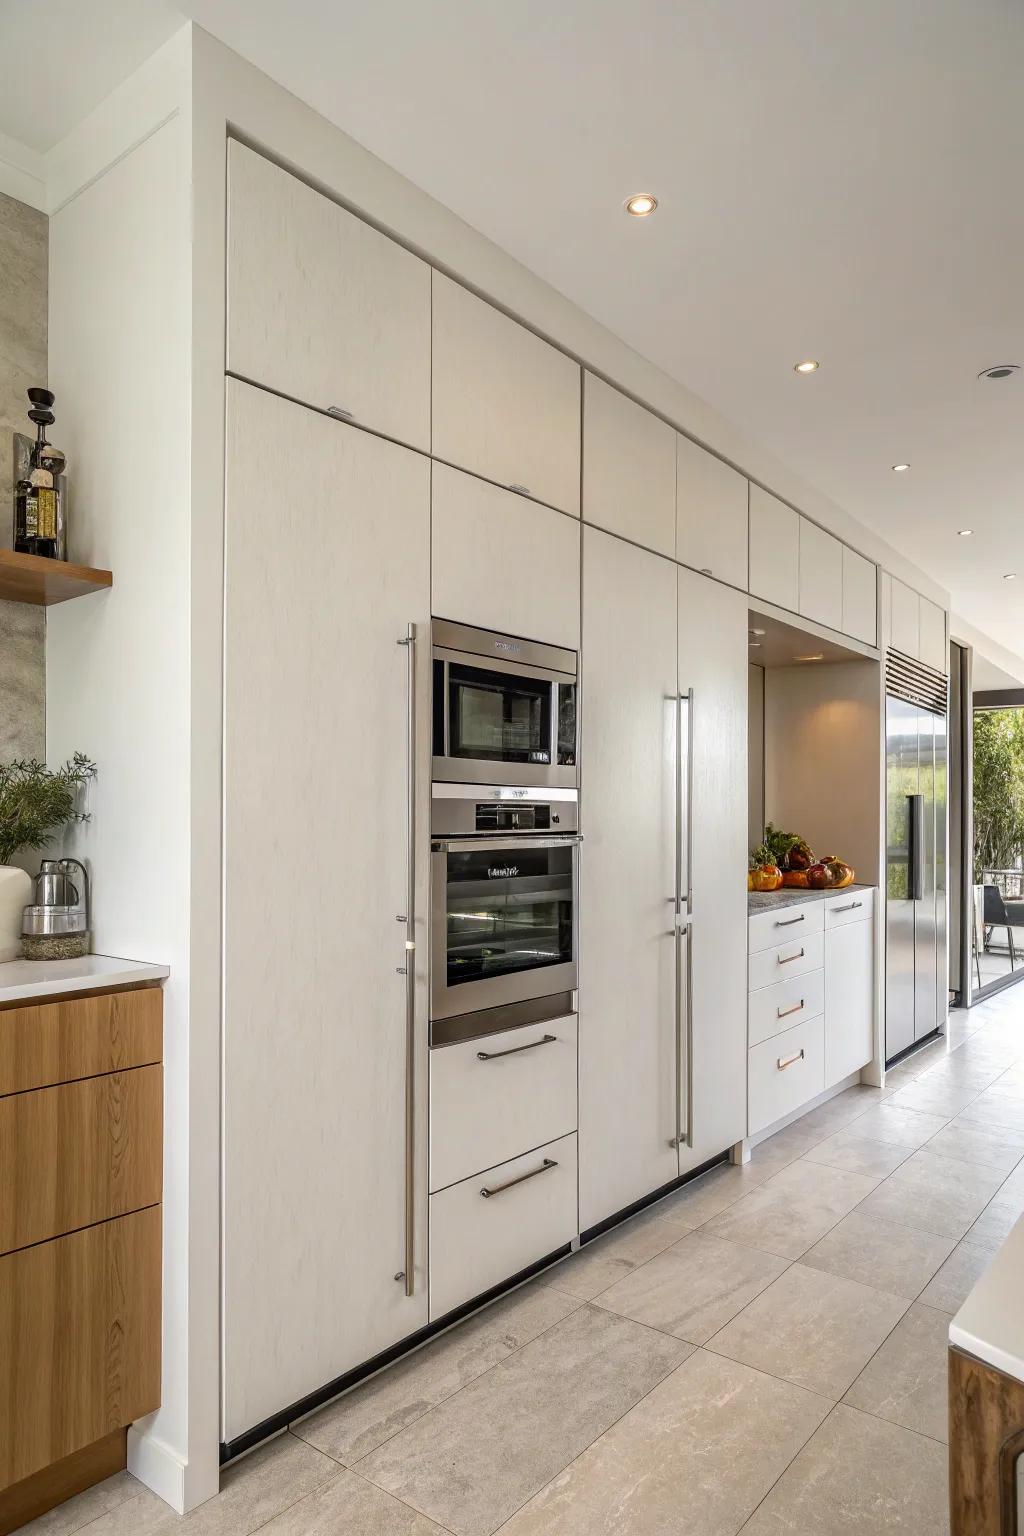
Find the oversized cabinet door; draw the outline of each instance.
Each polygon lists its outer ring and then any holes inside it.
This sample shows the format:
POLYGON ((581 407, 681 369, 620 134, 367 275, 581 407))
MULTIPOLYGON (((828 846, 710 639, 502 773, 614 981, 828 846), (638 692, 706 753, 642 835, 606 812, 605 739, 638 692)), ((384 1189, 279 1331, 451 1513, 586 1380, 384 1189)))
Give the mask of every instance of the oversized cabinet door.
POLYGON ((915 983, 914 1040, 920 1040, 935 1031, 938 1021, 937 977, 938 973, 938 927, 937 858, 939 831, 937 821, 935 736, 938 717, 922 708, 918 720, 921 808, 920 822, 923 840, 923 851, 918 860, 918 887, 915 905, 915 983))
POLYGON ((688 794, 684 797, 683 842, 689 862, 689 925, 680 960, 688 965, 689 1018, 684 1017, 680 1031, 682 1123, 686 1134, 680 1145, 681 1174, 725 1150, 746 1135, 747 999, 746 958, 747 954, 748 650, 748 597, 690 570, 678 569, 679 690, 684 700, 682 749, 688 794))
POLYGON ((429 464, 422 456, 237 381, 228 380, 227 426, 224 829, 223 1436, 228 1442, 426 1324, 426 847, 416 870, 415 1048, 407 1056, 406 961, 408 853, 409 715, 407 625, 414 623, 418 832, 425 839, 428 801, 429 464), (397 1276, 405 1270, 409 1177, 415 1199, 413 1296, 397 1276), (414 1156, 407 1174, 405 1093, 410 1059, 415 1073, 414 1156))
POLYGON ((579 1144, 580 1224, 584 1231, 676 1177, 676 976, 674 922, 676 879, 675 799, 677 758, 676 569, 674 563, 593 528, 583 528, 583 739, 581 793, 585 838, 581 851, 579 1034, 579 1144))

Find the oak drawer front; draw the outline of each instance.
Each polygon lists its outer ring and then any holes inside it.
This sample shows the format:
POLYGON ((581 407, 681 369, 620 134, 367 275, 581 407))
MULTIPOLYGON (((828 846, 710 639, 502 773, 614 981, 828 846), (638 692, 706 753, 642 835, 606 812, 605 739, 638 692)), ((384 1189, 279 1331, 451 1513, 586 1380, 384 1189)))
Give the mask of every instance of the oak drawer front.
POLYGON ((748 1102, 749 1134, 752 1136, 809 1101, 824 1091, 824 1037, 823 1020, 820 1015, 754 1047, 748 1053, 748 1102))
POLYGON ((824 920, 826 931, 848 924, 871 919, 874 914, 874 890, 861 890, 857 891, 840 892, 827 898, 824 904, 824 920))
POLYGON ((750 956, 748 962, 748 982, 750 994, 784 980, 790 980, 822 968, 824 961, 824 935, 821 931, 807 935, 801 935, 778 946, 750 956))
POLYGON ((577 1138, 573 1133, 430 1196, 430 1317, 432 1322, 573 1240, 578 1230, 577 1183, 577 1138))
POLYGON ((751 1047, 763 1041, 770 1039, 807 1020, 822 1014, 824 1007, 824 970, 817 970, 790 978, 750 994, 748 1002, 748 1043, 751 1047))
POLYGON ((162 990, 152 987, 0 1010, 0 1096, 158 1062, 162 1059, 162 990))
POLYGON ((0 1103, 0 1254, 21 1248, 160 1202, 161 1196, 162 1153, 162 1066, 155 1065, 5 1097, 0 1103))
POLYGON ((432 1050, 430 1060, 430 1189, 434 1192, 577 1129, 577 1024, 575 1015, 541 1024, 526 1026, 432 1050))
POLYGON ((752 914, 748 920, 748 952, 752 954, 779 946, 789 938, 802 937, 823 931, 822 901, 814 900, 787 907, 773 909, 752 914))
POLYGON ((28 1476, 158 1408, 160 1401, 161 1208, 154 1207, 0 1258, 0 1347, 4 1363, 4 1391, 0 1393, 0 1489, 28 1476))

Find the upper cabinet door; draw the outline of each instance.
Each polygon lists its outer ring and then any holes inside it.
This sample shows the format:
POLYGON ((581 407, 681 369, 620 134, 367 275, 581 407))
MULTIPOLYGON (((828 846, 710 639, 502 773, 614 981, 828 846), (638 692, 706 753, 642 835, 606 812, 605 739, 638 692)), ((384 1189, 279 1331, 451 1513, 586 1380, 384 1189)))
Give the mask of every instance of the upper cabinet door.
POLYGON ((844 633, 873 646, 877 645, 877 573, 875 564, 844 545, 842 555, 842 629, 844 633))
POLYGON ((748 482, 743 475, 686 437, 677 434, 676 525, 676 559, 704 574, 745 590, 748 583, 748 482))
POLYGON ((920 597, 920 644, 919 659, 929 666, 944 674, 948 671, 946 641, 946 612, 931 601, 920 597))
POLYGON ((890 645, 906 655, 916 659, 920 659, 920 609, 921 601, 917 593, 893 576, 891 585, 890 645))
POLYGON ((344 413, 356 423, 427 452, 430 446, 430 269, 427 264, 279 167, 233 140, 228 145, 227 365, 228 371, 320 409, 344 413))
POLYGON ((585 374, 583 445, 583 520, 670 557, 675 553, 676 456, 675 429, 592 374, 585 374))
POLYGON ((750 562, 749 589, 752 594, 762 597, 782 608, 798 612, 799 590, 799 561, 800 555, 799 514, 759 486, 751 483, 749 538, 750 562))
POLYGON ((801 516, 799 526, 799 612, 804 616, 837 630, 841 629, 843 585, 842 546, 839 540, 801 516))
POLYGON ((573 360, 436 270, 433 275, 432 452, 436 457, 578 517, 580 509, 580 368, 573 360))

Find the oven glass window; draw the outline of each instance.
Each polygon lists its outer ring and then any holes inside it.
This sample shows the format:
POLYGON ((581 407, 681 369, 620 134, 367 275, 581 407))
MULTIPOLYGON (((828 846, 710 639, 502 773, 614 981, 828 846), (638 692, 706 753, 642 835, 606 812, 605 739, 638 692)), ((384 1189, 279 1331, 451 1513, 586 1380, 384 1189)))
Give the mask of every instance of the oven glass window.
POLYGON ((449 756, 522 763, 548 764, 551 760, 551 686, 549 682, 453 663, 449 669, 449 756))
POLYGON ((527 848, 447 853, 447 985, 455 986, 573 961, 573 856, 571 847, 527 848))

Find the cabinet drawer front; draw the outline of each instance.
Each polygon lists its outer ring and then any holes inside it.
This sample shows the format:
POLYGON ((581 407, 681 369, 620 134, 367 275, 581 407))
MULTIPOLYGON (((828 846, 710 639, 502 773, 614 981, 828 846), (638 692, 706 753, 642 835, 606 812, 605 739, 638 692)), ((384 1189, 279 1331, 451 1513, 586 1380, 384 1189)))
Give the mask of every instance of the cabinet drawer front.
POLYGON ((570 1017, 520 1028, 432 1050, 430 1061, 430 1187, 433 1192, 576 1130, 577 1112, 577 1017, 570 1017))
POLYGON ((822 1013, 824 1005, 824 971, 816 970, 763 988, 750 994, 748 1009, 749 1046, 753 1046, 778 1035, 804 1021, 815 1017, 822 1013))
POLYGON ((5 1172, 0 1184, 0 1254, 22 1248, 161 1201, 162 1139, 162 1066, 155 1065, 5 1097, 0 1102, 0 1166, 5 1172))
POLYGON ((820 1015, 753 1047, 748 1054, 748 1098, 749 1134, 754 1135, 811 1100, 824 1090, 824 1042, 823 1021, 820 1015))
POLYGON ((826 930, 857 922, 872 919, 874 912, 874 890, 851 890, 830 895, 824 902, 824 921, 826 930))
POLYGON ((791 938, 801 938, 821 931, 823 927, 822 901, 812 900, 789 907, 778 908, 752 914, 748 920, 748 950, 750 954, 778 947, 791 938))
POLYGON ((157 1062, 162 1059, 162 990, 156 987, 100 995, 0 1011, 0 1096, 157 1062))
POLYGON ((0 1395, 0 1489, 20 1480, 158 1408, 160 1400, 161 1209, 156 1207, 0 1258, 0 1339, 4 1339, 4 1390, 0 1395))
POLYGON ((765 950, 750 956, 748 963, 748 978, 750 994, 784 980, 791 980, 821 969, 824 962, 824 934, 819 932, 797 938, 771 950, 765 950))
POLYGON ((577 1233, 577 1143, 574 1133, 430 1196, 430 1317, 432 1322, 570 1242, 577 1233))

